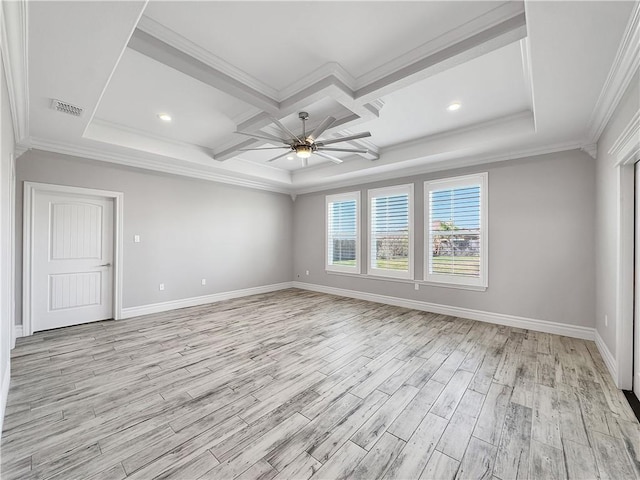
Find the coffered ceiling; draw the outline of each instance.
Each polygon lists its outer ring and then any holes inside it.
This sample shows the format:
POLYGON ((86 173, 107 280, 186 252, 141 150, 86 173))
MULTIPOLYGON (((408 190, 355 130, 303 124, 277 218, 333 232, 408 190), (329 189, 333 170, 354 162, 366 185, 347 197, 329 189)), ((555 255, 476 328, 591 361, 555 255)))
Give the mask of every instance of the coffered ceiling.
POLYGON ((550 151, 589 146, 593 141, 593 116, 630 18, 638 15, 636 2, 486 2, 482 1, 398 2, 371 1, 345 2, 97 1, 30 1, 24 10, 27 64, 28 121, 20 132, 20 147, 37 148, 162 171, 292 193, 321 189, 345 184, 550 151), (331 139, 369 130, 372 136, 338 145, 367 150, 365 154, 338 153, 341 165, 312 154, 307 167, 294 155, 269 162, 280 150, 244 152, 240 149, 278 146, 236 133, 240 131, 283 136, 274 119, 298 134, 301 128, 298 112, 309 112, 308 128, 313 129, 329 115, 337 120, 321 137, 331 139), (53 98, 84 109, 79 117, 51 109, 53 98), (456 112, 446 109, 452 102, 461 104, 456 112), (160 120, 158 114, 169 114, 171 122, 160 120))

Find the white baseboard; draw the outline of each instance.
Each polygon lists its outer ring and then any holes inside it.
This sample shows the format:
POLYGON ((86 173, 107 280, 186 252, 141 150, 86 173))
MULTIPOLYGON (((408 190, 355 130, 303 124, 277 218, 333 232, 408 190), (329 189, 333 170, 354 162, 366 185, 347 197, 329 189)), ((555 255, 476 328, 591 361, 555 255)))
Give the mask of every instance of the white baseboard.
POLYGON ((8 359, 6 367, 2 378, 0 396, 0 438, 2 433, 2 432, 5 413, 8 397, 10 382, 10 360, 8 359))
POLYGON ((183 299, 147 305, 133 307, 123 308, 121 317, 122 319, 168 311, 188 307, 196 306, 236 298, 252 295, 267 293, 288 288, 292 288, 292 282, 281 283, 249 288, 183 299))
POLYGON ((24 337, 23 332, 23 326, 21 325, 13 325, 12 329, 11 348, 11 349, 15 348, 16 340, 18 338, 24 337))
POLYGON ((604 362, 612 377, 617 387, 618 384, 618 371, 617 362, 615 358, 606 345, 604 341, 597 330, 595 332, 595 342, 598 349, 604 361, 604 362))
POLYGON ((292 287, 313 291, 380 303, 403 307, 418 310, 464 318, 502 325, 538 331, 589 340, 595 340, 595 329, 591 328, 522 317, 498 313, 494 313, 440 304, 356 291, 294 281, 292 287))

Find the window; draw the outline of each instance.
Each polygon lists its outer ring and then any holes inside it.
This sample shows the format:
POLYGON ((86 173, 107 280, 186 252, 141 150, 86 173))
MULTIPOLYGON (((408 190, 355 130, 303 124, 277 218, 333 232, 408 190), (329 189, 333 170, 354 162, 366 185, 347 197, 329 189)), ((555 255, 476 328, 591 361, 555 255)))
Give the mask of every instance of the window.
POLYGON ((425 182, 425 280, 436 282, 483 287, 487 287, 487 173, 425 182))
POLYGON ((412 255, 413 243, 412 220, 413 184, 369 190, 369 274, 409 279, 413 276, 412 255))
POLYGON ((326 254, 326 270, 351 273, 360 273, 360 227, 359 214, 360 192, 350 192, 350 193, 326 196, 326 217, 327 221, 326 254))

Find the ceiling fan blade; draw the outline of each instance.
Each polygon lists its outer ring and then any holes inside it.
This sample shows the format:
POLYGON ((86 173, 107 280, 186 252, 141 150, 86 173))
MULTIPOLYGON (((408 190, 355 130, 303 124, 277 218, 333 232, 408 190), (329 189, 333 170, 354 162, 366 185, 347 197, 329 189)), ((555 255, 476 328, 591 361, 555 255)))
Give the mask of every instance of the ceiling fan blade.
POLYGON ((328 159, 334 163, 339 164, 343 163, 344 162, 340 159, 336 157, 316 150, 315 153, 317 155, 328 159))
POLYGON ((371 136, 371 132, 362 132, 362 133, 351 135, 346 137, 324 140, 316 142, 318 146, 322 146, 340 142, 353 140, 367 137, 371 136))
POLYGON ((271 117, 271 119, 281 130, 299 143, 304 143, 299 137, 292 132, 283 124, 277 119, 273 117, 271 117))
POLYGON ((312 142, 315 142, 317 138, 321 136, 336 120, 334 117, 330 116, 325 119, 325 120, 321 122, 311 134, 307 136, 308 140, 312 142))
POLYGON ((291 147, 287 146, 283 146, 281 147, 274 147, 254 148, 240 149, 237 151, 255 151, 264 150, 283 149, 291 149, 291 147))
POLYGON ((341 152, 362 153, 368 153, 368 150, 364 149, 349 149, 335 148, 319 147, 318 146, 317 151, 328 151, 341 152))
POLYGON ((282 154, 268 160, 266 161, 268 162, 272 162, 278 159, 288 155, 290 154, 290 152, 286 152, 282 154))
POLYGON ((235 133, 255 138, 258 138, 272 142, 277 141, 275 142, 283 143, 288 145, 290 143, 285 140, 278 137, 273 136, 269 134, 262 132, 260 134, 256 134, 244 132, 237 131, 233 133, 235 133))

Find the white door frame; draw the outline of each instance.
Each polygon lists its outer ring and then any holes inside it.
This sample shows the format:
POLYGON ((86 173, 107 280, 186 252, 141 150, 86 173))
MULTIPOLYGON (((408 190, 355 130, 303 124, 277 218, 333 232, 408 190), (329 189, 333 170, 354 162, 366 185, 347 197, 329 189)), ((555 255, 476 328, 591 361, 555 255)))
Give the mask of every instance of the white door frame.
POLYGON ((32 304, 32 270, 33 246, 34 242, 33 236, 35 216, 34 211, 36 193, 60 193, 96 196, 112 198, 114 202, 114 228, 113 285, 112 306, 114 320, 120 320, 122 313, 122 275, 123 253, 123 193, 87 188, 24 181, 23 229, 23 264, 22 335, 28 336, 33 334, 32 304))
POLYGON ((618 196, 619 200, 617 216, 617 227, 618 244, 616 294, 617 312, 616 339, 616 358, 617 376, 614 380, 618 388, 628 390, 632 389, 633 375, 634 299, 634 245, 635 217, 634 212, 635 194, 634 183, 635 175, 634 166, 635 162, 640 161, 640 112, 637 112, 614 143, 608 153, 616 158, 615 166, 618 176, 618 196))

